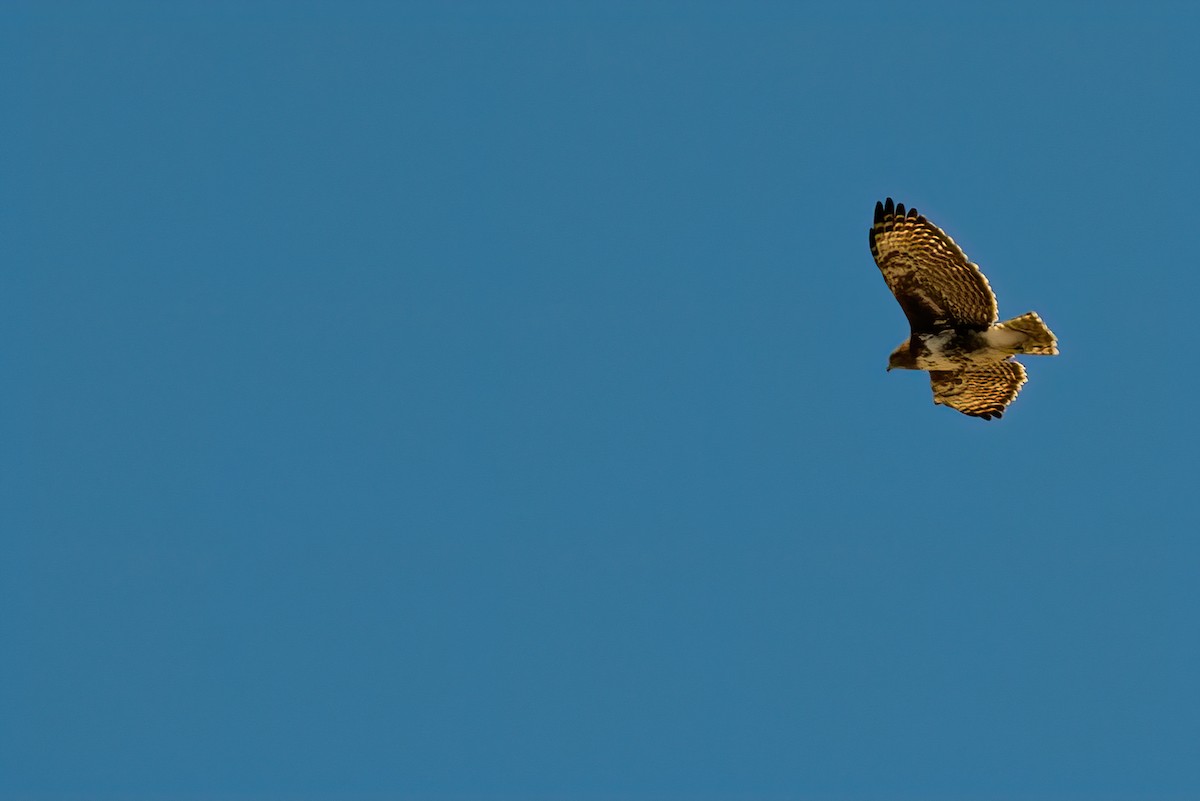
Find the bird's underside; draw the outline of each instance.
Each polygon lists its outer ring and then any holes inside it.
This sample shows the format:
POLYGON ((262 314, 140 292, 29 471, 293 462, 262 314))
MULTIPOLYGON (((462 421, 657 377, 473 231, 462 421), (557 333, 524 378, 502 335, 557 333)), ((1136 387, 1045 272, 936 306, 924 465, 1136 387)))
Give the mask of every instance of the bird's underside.
POLYGON ((915 210, 888 200, 877 204, 869 239, 872 255, 910 323, 911 336, 890 355, 889 368, 928 370, 935 402, 986 420, 1000 417, 1026 381, 1025 367, 1011 358, 1016 354, 1057 355, 1057 340, 1035 312, 999 323, 996 299, 979 267, 971 262, 951 238, 915 210))

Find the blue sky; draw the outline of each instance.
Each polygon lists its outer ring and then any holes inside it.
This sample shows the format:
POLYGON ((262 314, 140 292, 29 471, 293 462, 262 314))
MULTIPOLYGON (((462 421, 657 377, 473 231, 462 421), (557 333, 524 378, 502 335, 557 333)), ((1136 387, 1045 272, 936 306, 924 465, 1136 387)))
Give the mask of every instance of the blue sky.
POLYGON ((1035 6, 983 13, 982 5, 608 4, 20 3, 3 11, 5 230, 1 490, 0 798, 823 799, 1191 799, 1200 796, 1200 545, 1196 503, 1195 253, 1197 17, 1182 6, 1035 6), (1036 309, 1061 338, 1061 358, 1027 360, 1031 381, 1003 421, 986 423, 933 406, 924 375, 883 370, 907 325, 869 257, 866 234, 875 201, 889 195, 930 215, 986 270, 1005 316, 1036 309))

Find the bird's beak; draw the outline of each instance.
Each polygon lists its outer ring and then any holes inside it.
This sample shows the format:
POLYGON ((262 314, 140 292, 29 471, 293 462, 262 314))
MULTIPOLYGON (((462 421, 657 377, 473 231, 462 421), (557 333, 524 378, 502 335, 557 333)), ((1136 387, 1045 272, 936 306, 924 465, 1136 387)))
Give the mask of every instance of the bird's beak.
POLYGON ((886 369, 887 372, 891 372, 890 371, 892 368, 893 367, 889 364, 886 369))

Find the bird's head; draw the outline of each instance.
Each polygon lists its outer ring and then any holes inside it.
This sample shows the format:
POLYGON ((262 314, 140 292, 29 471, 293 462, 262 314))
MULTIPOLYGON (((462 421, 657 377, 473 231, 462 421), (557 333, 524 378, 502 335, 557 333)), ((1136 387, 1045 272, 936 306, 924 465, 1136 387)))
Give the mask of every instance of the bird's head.
POLYGON ((915 359, 909 347, 909 341, 905 339, 890 355, 887 370, 898 369, 915 369, 915 359))

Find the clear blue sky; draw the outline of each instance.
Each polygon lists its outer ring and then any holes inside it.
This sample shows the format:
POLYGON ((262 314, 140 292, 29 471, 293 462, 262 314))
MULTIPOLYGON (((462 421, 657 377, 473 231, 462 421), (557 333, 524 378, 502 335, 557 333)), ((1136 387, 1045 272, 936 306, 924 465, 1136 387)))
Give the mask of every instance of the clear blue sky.
POLYGON ((1197 226, 1200 23, 1185 7, 1046 5, 984 14, 977 5, 685 4, 12 3, 3 10, 3 303, 0 798, 922 800, 1200 798, 1200 523, 1197 512, 1197 226), (866 248, 873 203, 889 194, 931 216, 986 270, 1006 316, 1037 309, 1061 338, 1062 357, 1028 360, 1030 383, 1002 421, 985 423, 933 405, 925 376, 883 369, 907 327, 866 248))

